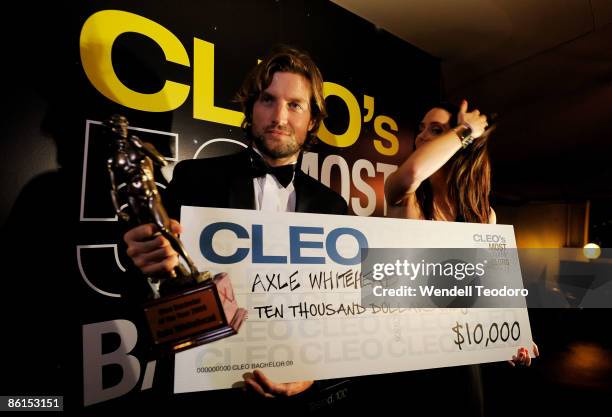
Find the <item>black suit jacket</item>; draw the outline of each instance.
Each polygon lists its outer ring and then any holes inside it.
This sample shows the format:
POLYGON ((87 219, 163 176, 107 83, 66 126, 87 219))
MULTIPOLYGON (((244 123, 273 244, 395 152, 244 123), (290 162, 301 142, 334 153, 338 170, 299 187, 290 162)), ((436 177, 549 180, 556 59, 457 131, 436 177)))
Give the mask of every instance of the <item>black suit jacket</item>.
MULTIPOLYGON (((232 155, 213 158, 181 161, 175 168, 172 181, 168 187, 164 203, 171 218, 179 219, 181 205, 223 208, 250 209, 255 209, 255 200, 253 184, 252 164, 248 151, 244 151, 232 155)), ((297 168, 294 180, 294 185, 296 192, 296 212, 327 214, 347 214, 347 204, 341 196, 297 168)))

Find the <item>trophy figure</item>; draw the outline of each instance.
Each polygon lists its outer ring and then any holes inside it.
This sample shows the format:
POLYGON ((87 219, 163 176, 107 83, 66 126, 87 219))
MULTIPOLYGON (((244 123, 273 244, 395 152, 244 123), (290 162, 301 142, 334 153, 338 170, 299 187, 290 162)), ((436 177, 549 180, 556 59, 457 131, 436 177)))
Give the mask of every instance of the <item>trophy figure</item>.
POLYGON ((105 124, 112 137, 111 144, 112 152, 106 163, 110 177, 112 202, 119 219, 135 225, 154 223, 186 265, 180 263, 167 276, 156 276, 148 278, 154 290, 154 299, 145 303, 143 307, 156 350, 163 352, 175 352, 236 334, 246 316, 246 310, 238 307, 229 276, 224 272, 213 277, 208 271, 200 273, 179 238, 173 235, 170 229, 170 219, 163 205, 154 178, 154 165, 165 166, 167 162, 154 146, 128 133, 128 121, 124 116, 114 115, 105 124), (127 211, 121 210, 121 202, 127 202, 127 211), (159 284, 159 292, 154 288, 159 284), (119 187, 123 182, 126 187, 119 187))

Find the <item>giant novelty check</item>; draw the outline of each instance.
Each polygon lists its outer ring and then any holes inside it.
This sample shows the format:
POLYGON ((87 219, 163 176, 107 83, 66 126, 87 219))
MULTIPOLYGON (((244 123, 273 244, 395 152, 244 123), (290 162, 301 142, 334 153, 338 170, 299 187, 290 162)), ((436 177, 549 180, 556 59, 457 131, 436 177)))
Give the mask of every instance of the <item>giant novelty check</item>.
POLYGON ((516 251, 504 251, 516 247, 512 226, 441 222, 294 213, 275 213, 244 210, 183 207, 181 218, 184 231, 181 238, 200 270, 229 273, 239 307, 247 308, 248 318, 237 335, 178 353, 175 360, 175 393, 229 388, 242 381, 243 374, 260 368, 273 381, 315 380, 508 360, 521 347, 531 347, 532 339, 527 310, 523 308, 419 308, 397 307, 384 303, 363 303, 361 292, 365 274, 361 269, 360 248, 478 248, 492 252, 493 259, 500 259, 507 280, 516 288, 523 288, 516 251))

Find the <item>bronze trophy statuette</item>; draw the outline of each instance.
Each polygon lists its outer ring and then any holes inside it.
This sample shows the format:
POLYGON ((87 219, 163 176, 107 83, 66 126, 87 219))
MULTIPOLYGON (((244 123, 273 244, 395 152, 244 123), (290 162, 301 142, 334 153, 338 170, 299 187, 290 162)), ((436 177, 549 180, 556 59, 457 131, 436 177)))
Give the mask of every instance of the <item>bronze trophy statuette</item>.
POLYGON ((156 224, 160 234, 165 237, 187 266, 180 264, 165 276, 148 277, 155 297, 143 305, 155 351, 166 353, 179 351, 236 334, 246 317, 246 310, 238 307, 229 276, 225 272, 213 276, 208 272, 199 272, 179 238, 170 232, 170 219, 162 203, 154 178, 154 164, 165 166, 168 162, 152 145, 128 133, 128 121, 124 116, 114 115, 104 124, 110 132, 112 153, 107 162, 111 183, 112 202, 119 219, 128 222, 134 226, 151 223, 156 224), (121 210, 122 203, 127 203, 127 209, 121 210))

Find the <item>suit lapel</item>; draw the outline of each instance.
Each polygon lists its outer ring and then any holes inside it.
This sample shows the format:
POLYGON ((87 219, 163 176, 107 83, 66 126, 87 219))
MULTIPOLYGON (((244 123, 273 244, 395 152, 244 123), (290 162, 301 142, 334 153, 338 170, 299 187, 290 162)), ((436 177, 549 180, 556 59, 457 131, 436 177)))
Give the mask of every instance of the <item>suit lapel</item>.
POLYGON ((228 207, 238 209, 255 209, 255 200, 252 175, 251 175, 249 170, 250 166, 250 160, 247 152, 243 152, 238 156, 240 157, 235 167, 226 167, 229 169, 235 169, 234 173, 229 182, 229 196, 228 207))
POLYGON ((255 199, 254 195, 253 182, 252 178, 243 176, 234 176, 230 182, 229 204, 229 208, 244 209, 255 209, 255 199))
POLYGON ((296 212, 312 212, 313 208, 312 206, 317 200, 312 198, 313 194, 305 177, 307 175, 298 167, 295 174, 294 185, 296 193, 296 212))

